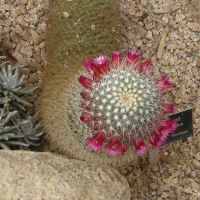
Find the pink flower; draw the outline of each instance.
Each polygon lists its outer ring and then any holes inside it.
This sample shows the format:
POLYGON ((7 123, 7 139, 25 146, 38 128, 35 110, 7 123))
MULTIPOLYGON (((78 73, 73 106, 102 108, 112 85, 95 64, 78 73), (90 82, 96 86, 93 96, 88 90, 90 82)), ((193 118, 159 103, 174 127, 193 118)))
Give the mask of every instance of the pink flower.
POLYGON ((104 55, 97 57, 94 61, 94 63, 100 71, 106 73, 109 69, 109 61, 107 57, 108 56, 102 56, 104 55))
POLYGON ((101 74, 102 74, 102 71, 99 69, 98 68, 95 64, 92 59, 88 58, 90 59, 85 60, 83 64, 87 70, 89 74, 90 74, 97 77, 101 74))
POLYGON ((83 113, 82 114, 80 118, 81 121, 85 123, 87 123, 91 122, 92 117, 90 113, 85 112, 83 113))
POLYGON ((103 142, 105 141, 105 135, 101 132, 97 132, 93 137, 89 138, 86 139, 86 143, 87 143, 91 151, 92 150, 96 151, 98 151, 96 152, 101 151, 103 142))
POLYGON ((159 85, 161 89, 172 88, 173 86, 169 81, 169 76, 168 78, 165 74, 159 81, 158 79, 158 85, 159 85))
POLYGON ((135 63, 137 60, 142 54, 140 52, 136 52, 136 50, 127 50, 127 52, 126 63, 125 61, 126 65, 130 65, 135 63))
POLYGON ((85 88, 88 88, 92 86, 92 80, 89 79, 83 76, 80 76, 78 79, 79 83, 85 88))
POLYGON ((142 70, 142 61, 141 61, 137 63, 136 68, 140 73, 142 70))
POLYGON ((123 154, 128 150, 128 146, 126 142, 123 141, 121 145, 121 155, 125 155, 123 154))
POLYGON ((80 94, 83 99, 87 101, 90 99, 90 93, 89 93, 86 91, 82 90, 82 92, 80 94))
POLYGON ((168 113, 174 113, 175 111, 175 105, 173 104, 164 104, 163 109, 165 114, 168 113))
POLYGON ((149 139, 150 144, 152 145, 152 149, 154 150, 160 148, 164 142, 164 141, 154 135, 154 136, 149 139))
POLYGON ((150 59, 146 60, 146 61, 142 63, 142 61, 138 62, 136 66, 136 69, 141 72, 143 71, 145 73, 151 66, 151 59, 150 59))
POLYGON ((121 60, 121 53, 119 52, 113 52, 112 55, 112 63, 113 65, 117 65, 120 64, 121 60))
POLYGON ((116 136, 114 136, 114 137, 110 139, 109 143, 105 146, 106 152, 112 156, 119 155, 121 152, 121 144, 119 138, 116 136))
POLYGON ((144 154, 148 151, 149 147, 145 144, 143 140, 139 138, 136 138, 133 143, 135 148, 135 153, 139 155, 143 155, 144 154))
POLYGON ((158 139, 164 141, 165 141, 169 134, 169 132, 167 128, 165 127, 167 126, 158 126, 160 127, 156 127, 154 132, 154 136, 158 139))
POLYGON ((84 67, 85 67, 89 74, 93 75, 94 71, 93 73, 93 70, 95 66, 95 64, 94 64, 92 59, 90 58, 89 58, 83 62, 84 67))
POLYGON ((151 66, 151 59, 147 59, 146 61, 142 63, 142 69, 144 72, 148 70, 151 66))
POLYGON ((165 130, 169 132, 167 133, 172 133, 176 130, 177 126, 177 120, 164 120, 160 123, 164 124, 162 125, 165 126, 165 130))

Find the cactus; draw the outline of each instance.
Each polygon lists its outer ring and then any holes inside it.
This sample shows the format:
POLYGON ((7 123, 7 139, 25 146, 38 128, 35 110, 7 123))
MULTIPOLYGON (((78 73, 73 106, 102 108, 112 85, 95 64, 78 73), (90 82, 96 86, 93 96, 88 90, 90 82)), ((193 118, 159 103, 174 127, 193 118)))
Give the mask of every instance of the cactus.
POLYGON ((121 31, 121 27, 122 25, 119 19, 120 17, 117 0, 91 0, 79 0, 75 1, 58 0, 54 0, 50 6, 48 14, 48 24, 45 44, 47 57, 48 65, 54 73, 58 70, 59 66, 65 65, 70 67, 73 72, 80 66, 87 55, 96 56, 100 53, 108 53, 113 50, 122 50, 121 44, 122 40, 121 31), (66 7, 70 17, 66 18, 63 16, 63 12, 66 12, 66 7))
MULTIPOLYGON (((153 73, 150 69, 151 64, 151 60, 141 61, 137 61, 141 54, 128 49, 126 59, 122 61, 120 52, 113 52, 111 62, 107 56, 100 56, 93 60, 89 59, 84 61, 84 69, 79 73, 75 74, 70 83, 66 82, 65 88, 55 87, 53 91, 57 91, 57 95, 53 95, 46 94, 46 99, 43 99, 43 105, 46 104, 43 108, 43 119, 44 129, 52 143, 60 151, 70 157, 91 162, 98 164, 109 164, 117 166, 125 164, 136 159, 136 155, 144 155, 148 150, 159 148, 164 142, 169 134, 173 133, 176 127, 176 120, 168 120, 167 113, 174 113, 175 107, 166 100, 167 96, 165 93, 165 89, 173 87, 168 78, 165 74, 161 79, 156 79, 153 73), (49 122, 48 127, 44 122, 49 122)), ((52 92, 52 86, 48 89, 52 92)))
POLYGON ((174 131, 176 126, 176 120, 169 120, 166 115, 168 113, 174 113, 174 104, 167 104, 165 101, 166 97, 165 96, 164 89, 172 87, 168 77, 165 75, 160 79, 155 79, 153 75, 149 70, 152 61, 149 59, 144 62, 137 62, 137 60, 141 54, 132 50, 128 50, 126 60, 121 63, 121 56, 119 52, 114 52, 112 55, 112 63, 109 63, 107 56, 103 56, 97 57, 93 62, 90 58, 84 62, 84 64, 90 76, 80 76, 78 80, 83 88, 80 94, 83 101, 79 101, 80 105, 83 110, 80 119, 91 131, 91 136, 88 134, 86 141, 89 149, 98 152, 102 151, 113 156, 121 154, 122 156, 127 151, 130 145, 134 145, 135 154, 142 155, 150 149, 155 149, 161 147, 168 135, 174 131))

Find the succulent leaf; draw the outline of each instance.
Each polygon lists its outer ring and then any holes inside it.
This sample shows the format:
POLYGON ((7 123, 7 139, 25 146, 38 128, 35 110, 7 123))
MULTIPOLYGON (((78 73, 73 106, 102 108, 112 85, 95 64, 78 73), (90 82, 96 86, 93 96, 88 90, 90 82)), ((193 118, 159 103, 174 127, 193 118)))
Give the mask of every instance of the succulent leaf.
POLYGON ((4 143, 9 145, 20 146, 28 147, 29 145, 25 143, 18 141, 5 141, 4 143))
POLYGON ((2 147, 4 149, 10 150, 10 149, 3 141, 2 143, 0 139, 0 147, 2 147))

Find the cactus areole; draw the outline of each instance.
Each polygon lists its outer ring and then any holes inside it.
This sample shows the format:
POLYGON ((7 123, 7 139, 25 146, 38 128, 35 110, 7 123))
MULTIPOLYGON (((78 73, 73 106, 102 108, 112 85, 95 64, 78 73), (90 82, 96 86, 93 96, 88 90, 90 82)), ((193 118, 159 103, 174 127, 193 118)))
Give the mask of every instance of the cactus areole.
POLYGON ((151 60, 149 59, 143 62, 137 60, 142 55, 134 50, 127 50, 127 56, 122 62, 121 55, 119 52, 112 52, 112 60, 110 61, 107 56, 100 56, 93 60, 91 59, 84 60, 84 66, 89 74, 77 78, 82 87, 82 91, 80 93, 80 101, 81 113, 80 120, 87 125, 90 133, 85 141, 89 150, 99 152, 103 151, 112 156, 120 155, 124 155, 130 146, 133 146, 137 155, 143 155, 149 150, 159 148, 165 141, 168 135, 174 132, 177 124, 176 120, 171 120, 167 118, 168 113, 174 113, 175 109, 174 104, 169 104, 166 99, 165 89, 173 87, 166 75, 159 79, 156 79, 150 70, 151 60))

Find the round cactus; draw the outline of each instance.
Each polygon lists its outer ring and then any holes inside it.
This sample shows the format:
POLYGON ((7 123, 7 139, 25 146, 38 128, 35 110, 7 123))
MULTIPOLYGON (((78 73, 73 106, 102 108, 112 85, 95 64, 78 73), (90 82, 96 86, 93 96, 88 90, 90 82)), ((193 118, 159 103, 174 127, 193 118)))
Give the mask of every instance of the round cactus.
POLYGON ((123 155, 128 150, 129 146, 134 146, 135 154, 142 155, 150 149, 155 149, 160 147, 165 141, 168 135, 174 131, 176 127, 176 120, 169 120, 166 113, 174 113, 174 104, 167 104, 165 101, 165 94, 164 89, 172 87, 168 77, 165 75, 160 79, 155 79, 149 69, 152 61, 149 59, 144 62, 136 62, 141 54, 129 49, 125 61, 121 62, 121 57, 119 52, 114 52, 112 55, 112 63, 108 60, 107 56, 103 56, 97 57, 94 61, 89 59, 84 62, 84 65, 88 72, 89 76, 80 76, 78 80, 82 87, 80 105, 82 112, 80 120, 92 131, 86 140, 89 149, 98 152, 102 151, 112 156, 123 155))
POLYGON ((174 104, 170 104, 166 99, 165 89, 172 87, 168 77, 165 75, 158 80, 150 69, 151 64, 151 60, 141 61, 137 61, 141 54, 133 50, 128 50, 126 58, 122 61, 120 52, 113 52, 111 62, 107 56, 99 56, 93 60, 89 59, 85 60, 83 70, 71 77, 71 83, 67 82, 62 73, 59 74, 60 79, 55 78, 55 82, 52 78, 45 84, 46 92, 42 97, 43 112, 42 114, 44 131, 51 141, 53 147, 72 158, 89 161, 98 164, 109 164, 119 166, 132 161, 136 159, 137 155, 143 155, 149 150, 159 148, 165 141, 168 135, 172 133, 176 127, 176 121, 168 119, 167 113, 174 113, 174 104), (58 79, 60 84, 54 84, 58 82, 58 79))

